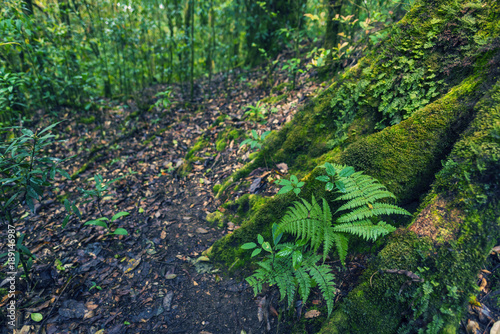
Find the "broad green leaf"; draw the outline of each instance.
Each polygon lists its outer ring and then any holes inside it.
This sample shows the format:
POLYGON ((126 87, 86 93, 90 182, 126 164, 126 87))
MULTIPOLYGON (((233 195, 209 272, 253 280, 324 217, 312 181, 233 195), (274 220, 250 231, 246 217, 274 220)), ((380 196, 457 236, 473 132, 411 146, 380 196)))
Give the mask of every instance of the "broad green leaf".
POLYGON ((93 220, 89 221, 83 224, 86 226, 87 225, 93 225, 100 226, 106 228, 107 228, 107 224, 104 222, 100 220, 93 220))
POLYGON ((299 182, 296 186, 300 188, 304 186, 305 182, 299 182))
POLYGON ((251 256, 252 258, 256 256, 261 253, 262 249, 261 248, 257 248, 252 252, 251 256))
POLYGON ((263 244, 262 242, 262 247, 265 251, 272 252, 272 248, 269 242, 264 242, 263 244))
POLYGON ((293 252, 292 257, 292 261, 294 269, 297 270, 300 266, 302 264, 303 256, 301 252, 297 250, 293 252))
POLYGON ((240 248, 250 250, 248 249, 252 249, 256 247, 257 245, 255 243, 251 242, 250 243, 246 243, 241 246, 240 248))
POLYGON ((276 233, 278 229, 278 224, 274 223, 273 224, 272 229, 273 241, 275 246, 278 245, 282 237, 283 233, 276 235, 276 233))
POLYGON ((264 241, 264 239, 261 234, 258 234, 257 239, 259 244, 262 245, 264 241))
POLYGON ((298 183, 298 180, 296 176, 295 175, 291 175, 290 180, 291 182, 295 184, 298 183))
POLYGON ((254 139, 257 140, 259 139, 259 137, 256 131, 257 130, 252 130, 251 133, 254 139))
POLYGON ((275 183, 279 185, 285 186, 286 185, 291 185, 291 182, 289 180, 283 179, 278 179, 280 180, 276 180, 275 183))
POLYGON ((289 246, 288 246, 276 254, 277 257, 285 257, 289 255, 293 252, 293 247, 289 246))
POLYGON ((316 177, 316 180, 318 180, 322 182, 329 182, 330 180, 331 179, 327 176, 323 175, 324 176, 320 176, 316 177))
POLYGON ((70 202, 66 199, 64 199, 64 203, 65 209, 69 212, 71 212, 71 206, 70 202))
POLYGON ((344 177, 348 177, 352 175, 355 171, 353 167, 347 166, 349 167, 345 167, 340 173, 339 171, 339 176, 344 177))
POLYGON ((30 316, 33 321, 38 322, 42 321, 43 319, 43 318, 42 314, 38 313, 31 313, 31 315, 30 316))
POLYGON ((298 196, 301 191, 301 189, 299 188, 294 188, 293 190, 296 195, 298 196))
POLYGON ((326 169, 328 175, 333 176, 335 176, 336 172, 335 168, 329 163, 327 161, 324 165, 326 169))
POLYGON ((341 181, 335 181, 335 185, 338 190, 343 193, 347 192, 346 191, 346 189, 344 183, 341 181))
POLYGON ((253 140, 251 139, 246 139, 240 144, 240 148, 241 147, 247 144, 253 140))
POLYGON ((289 185, 284 187, 279 190, 278 194, 285 194, 293 190, 294 188, 293 186, 289 185))
POLYGON ((61 122, 57 122, 52 124, 48 126, 42 130, 41 131, 39 134, 40 135, 44 133, 45 132, 50 130, 56 126, 60 123, 62 122, 60 121, 61 122))
POLYGON ((62 223, 62 228, 66 228, 65 227, 69 221, 71 215, 69 214, 67 214, 62 223))
POLYGON ((67 172, 62 169, 57 169, 58 173, 64 177, 68 179, 71 179, 71 177, 67 172))
POLYGON ((118 218, 129 215, 129 213, 127 212, 122 212, 124 211, 120 212, 116 214, 112 217, 110 221, 113 222, 117 220, 118 218))
POLYGON ((326 190, 329 191, 333 190, 334 184, 330 182, 328 182, 325 187, 326 190))
POLYGON ((126 231, 124 228, 118 228, 113 232, 109 234, 120 235, 128 235, 127 229, 126 231))

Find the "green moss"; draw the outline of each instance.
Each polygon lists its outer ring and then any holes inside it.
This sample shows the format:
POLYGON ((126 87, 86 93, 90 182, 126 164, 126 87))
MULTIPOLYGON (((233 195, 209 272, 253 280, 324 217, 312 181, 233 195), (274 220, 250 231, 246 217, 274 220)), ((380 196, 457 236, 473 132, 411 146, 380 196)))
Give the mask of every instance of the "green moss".
POLYGON ((225 149, 227 145, 231 140, 235 140, 236 141, 241 135, 241 131, 236 129, 233 129, 229 128, 218 134, 218 138, 216 142, 216 150, 220 152, 225 150, 225 149))
POLYGON ((224 216, 222 212, 218 211, 211 213, 208 214, 205 220, 213 225, 215 225, 220 226, 218 225, 223 225, 224 220, 224 216))
POLYGON ((344 332, 388 333, 432 326, 440 328, 442 333, 455 333, 458 329, 460 320, 466 310, 465 306, 470 295, 476 288, 474 280, 485 258, 500 236, 500 180, 498 173, 500 154, 500 142, 495 134, 500 120, 498 105, 500 101, 500 84, 496 84, 475 107, 476 117, 462 137, 454 146, 445 167, 437 176, 431 192, 426 198, 408 229, 401 229, 377 256, 363 276, 361 284, 352 291, 337 312, 337 317, 333 317, 321 333, 344 332), (376 270, 403 269, 417 274, 425 281, 402 288, 407 278, 403 275, 389 276, 376 270))
POLYGON ((208 140, 205 139, 204 136, 201 136, 198 140, 192 147, 188 152, 185 157, 186 160, 188 160, 196 153, 207 147, 209 143, 208 140))
POLYGON ((409 119, 399 124, 359 140, 348 147, 342 155, 341 162, 374 176, 385 185, 397 196, 400 203, 406 203, 419 198, 422 193, 426 191, 434 178, 434 174, 441 168, 441 158, 448 153, 462 131, 467 125, 473 114, 472 110, 476 97, 468 95, 471 86, 476 87, 480 84, 475 80, 466 80, 463 84, 451 90, 447 95, 422 109, 409 119))
POLYGON ((270 105, 276 104, 283 100, 287 98, 287 94, 279 94, 281 95, 273 96, 269 96, 261 100, 262 103, 267 104, 272 104, 270 105))
POLYGON ((217 194, 219 191, 221 187, 221 184, 216 184, 214 185, 212 190, 214 194, 217 194))
POLYGON ((276 93, 280 92, 284 90, 289 90, 291 89, 293 85, 291 83, 287 82, 283 82, 278 85, 274 86, 276 87, 271 88, 271 92, 276 93))
POLYGON ((219 153, 220 152, 224 151, 227 145, 227 139, 225 138, 221 138, 216 141, 216 149, 219 153))
POLYGON ((78 120, 79 123, 82 124, 93 124, 95 121, 95 116, 91 116, 87 117, 80 117, 78 120))

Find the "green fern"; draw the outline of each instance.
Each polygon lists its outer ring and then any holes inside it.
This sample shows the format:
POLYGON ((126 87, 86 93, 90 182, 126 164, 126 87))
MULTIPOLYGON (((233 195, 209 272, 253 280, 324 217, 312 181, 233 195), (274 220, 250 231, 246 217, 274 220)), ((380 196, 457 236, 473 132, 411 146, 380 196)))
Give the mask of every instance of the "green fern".
MULTIPOLYGON (((252 276, 246 278, 247 282, 253 287, 255 296, 261 292, 263 287, 263 283, 277 286, 281 296, 280 300, 286 299, 288 308, 292 308, 298 291, 298 294, 304 303, 308 300, 312 286, 318 286, 322 293, 327 304, 329 316, 333 309, 335 293, 335 287, 334 276, 331 272, 331 268, 325 264, 317 264, 322 257, 311 251, 304 251, 305 243, 300 242, 279 244, 276 242, 274 248, 270 250, 270 254, 266 255, 262 261, 256 262, 259 266, 252 276)), ((241 247, 245 249, 251 249, 249 245, 257 245, 254 243, 248 243, 241 247)))
POLYGON ((350 167, 325 163, 327 175, 316 178, 326 183, 326 190, 330 191, 335 188, 342 193, 336 200, 348 201, 337 209, 336 214, 342 211, 347 211, 336 219, 334 225, 330 208, 326 200, 322 197, 322 207, 312 195, 311 203, 302 198, 302 202, 295 202, 284 215, 277 231, 290 233, 310 242, 312 248, 316 251, 323 245, 323 257, 324 261, 334 245, 343 265, 344 265, 348 247, 348 235, 353 234, 368 240, 374 241, 378 238, 394 231, 394 227, 380 220, 379 216, 394 214, 410 215, 407 211, 397 206, 379 201, 387 199, 395 199, 394 195, 375 179, 360 172, 356 172, 350 167))

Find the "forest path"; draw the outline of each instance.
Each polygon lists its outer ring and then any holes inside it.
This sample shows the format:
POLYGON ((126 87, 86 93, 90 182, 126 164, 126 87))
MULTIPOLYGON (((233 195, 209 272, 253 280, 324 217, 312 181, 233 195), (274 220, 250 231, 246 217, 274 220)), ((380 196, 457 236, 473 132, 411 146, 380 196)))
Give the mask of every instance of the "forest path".
MULTIPOLYGON (((255 72, 226 79, 216 76, 210 87, 220 93, 212 98, 188 103, 182 99, 181 87, 173 87, 173 106, 167 110, 156 108, 131 118, 132 110, 123 105, 103 106, 86 116, 95 118, 98 126, 81 125, 82 119, 74 119, 61 125, 69 135, 68 142, 56 148, 55 154, 64 157, 77 155, 69 171, 73 173, 86 165, 85 170, 73 181, 61 181, 52 197, 68 194, 74 199, 78 188, 93 188, 93 175, 100 174, 106 180, 111 180, 132 171, 137 173, 111 184, 109 196, 102 201, 100 213, 95 204, 79 205, 83 216, 81 221, 73 219, 63 231, 58 228, 66 214, 56 201, 43 202, 38 214, 26 220, 26 227, 34 226, 28 242, 38 259, 33 268, 39 283, 37 289, 23 301, 32 302, 26 314, 35 309, 44 315, 43 332, 50 333, 232 333, 264 333, 266 324, 257 319, 257 308, 252 289, 240 278, 234 279, 221 274, 200 254, 217 240, 237 227, 229 226, 220 227, 210 226, 205 219, 207 213, 215 211, 221 203, 213 196, 212 187, 248 161, 249 150, 238 148, 242 138, 232 138, 228 132, 234 129, 240 136, 254 129, 260 132, 279 129, 318 86, 304 76, 298 81, 305 83, 293 91, 287 83, 269 95, 258 86, 263 73, 255 72), (110 217, 121 210, 131 213, 116 223, 129 231, 129 236, 107 236, 102 228, 82 225, 85 221, 103 216, 110 217), (244 112, 266 96, 272 96, 276 102, 266 105, 265 122, 258 123, 244 112), (193 168, 186 177, 179 177, 187 152, 194 146, 198 149, 189 160, 193 168), (90 146, 103 148, 97 154, 90 146), (47 303, 51 295, 60 298, 47 303), (126 135, 129 128, 139 129, 126 135), (56 270, 56 259, 61 265, 56 270), (224 137, 225 146, 219 143, 224 137)), ((274 87, 287 80, 287 73, 276 73, 274 87)), ((25 329, 38 330, 40 326, 29 320, 23 323, 25 329)), ((199 96, 208 90, 207 84, 198 84, 199 96)), ((276 329, 277 321, 273 317, 270 324, 276 329)), ((230 200, 243 194, 232 192, 230 200)))

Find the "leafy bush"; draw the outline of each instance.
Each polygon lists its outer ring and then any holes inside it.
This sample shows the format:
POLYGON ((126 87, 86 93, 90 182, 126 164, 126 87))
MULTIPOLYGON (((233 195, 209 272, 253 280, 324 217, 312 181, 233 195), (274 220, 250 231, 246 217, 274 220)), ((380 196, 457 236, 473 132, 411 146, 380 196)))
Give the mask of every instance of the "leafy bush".
MULTIPOLYGON (((40 131, 33 131, 20 127, 2 128, 0 132, 19 132, 18 136, 10 140, 0 142, 0 216, 3 223, 13 228, 20 218, 15 215, 19 212, 19 207, 26 206, 31 212, 35 214, 35 201, 42 201, 45 189, 51 186, 51 182, 58 173, 69 179, 70 177, 68 173, 59 168, 59 164, 66 160, 45 156, 45 148, 55 143, 55 136, 49 132, 59 123, 55 123, 40 131)), ((29 284, 32 285, 29 273, 34 256, 24 244, 25 234, 15 235, 15 242, 16 246, 15 263, 16 269, 20 261, 23 268, 29 284)))

